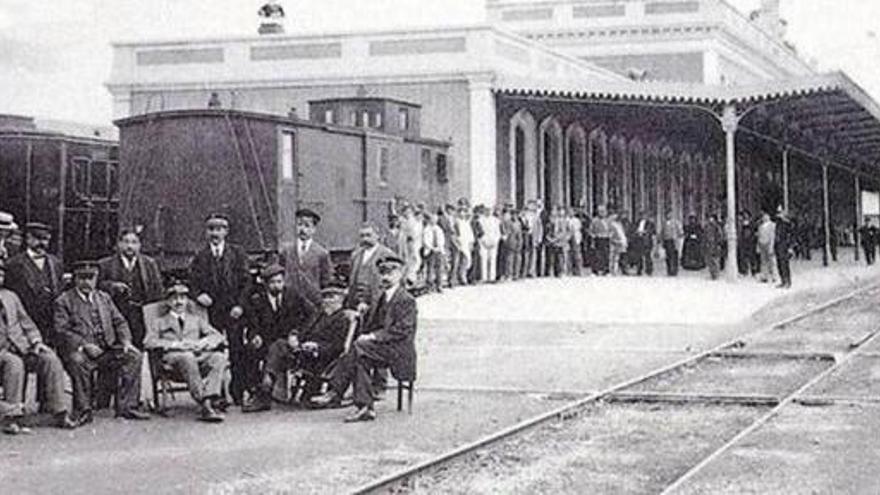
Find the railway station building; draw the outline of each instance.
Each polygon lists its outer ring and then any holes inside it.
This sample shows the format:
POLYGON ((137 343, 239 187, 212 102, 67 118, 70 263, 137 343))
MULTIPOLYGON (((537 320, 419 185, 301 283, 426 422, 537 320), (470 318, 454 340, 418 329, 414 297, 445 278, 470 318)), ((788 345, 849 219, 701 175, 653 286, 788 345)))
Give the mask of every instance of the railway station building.
MULTIPOLYGON (((467 197, 474 203, 522 203, 540 197, 546 204, 582 207, 591 212, 604 203, 630 217, 643 210, 660 220, 668 211, 680 219, 716 213, 726 218, 729 262, 736 257, 736 213, 786 206, 799 220, 822 230, 821 247, 829 251, 832 230, 854 230, 863 217, 861 193, 878 188, 877 164, 880 158, 880 106, 843 73, 820 74, 785 39, 785 23, 780 17, 778 0, 766 0, 748 17, 721 0, 487 0, 487 23, 478 25, 312 34, 294 29, 274 34, 205 39, 129 41, 115 43, 113 70, 108 84, 117 119, 162 110, 204 108, 214 93, 226 108, 274 114, 306 113, 310 102, 323 99, 386 98, 421 106, 421 133, 452 143, 447 170, 451 197, 467 197)), ((370 127, 376 122, 339 112, 312 112, 311 120, 370 127)), ((400 125, 406 118, 404 105, 391 120, 381 125, 400 125)))

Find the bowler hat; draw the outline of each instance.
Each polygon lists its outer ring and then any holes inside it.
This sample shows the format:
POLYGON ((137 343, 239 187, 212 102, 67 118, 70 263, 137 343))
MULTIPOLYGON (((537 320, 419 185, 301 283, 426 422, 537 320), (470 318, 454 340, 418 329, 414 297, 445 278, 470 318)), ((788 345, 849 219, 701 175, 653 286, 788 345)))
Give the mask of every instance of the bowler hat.
POLYGON ((311 218, 315 224, 319 224, 321 220, 321 216, 313 210, 307 208, 303 208, 296 211, 295 216, 297 218, 311 218))
POLYGON ((25 232, 32 235, 36 237, 43 238, 51 237, 51 230, 49 226, 43 223, 37 222, 29 222, 25 224, 25 232))

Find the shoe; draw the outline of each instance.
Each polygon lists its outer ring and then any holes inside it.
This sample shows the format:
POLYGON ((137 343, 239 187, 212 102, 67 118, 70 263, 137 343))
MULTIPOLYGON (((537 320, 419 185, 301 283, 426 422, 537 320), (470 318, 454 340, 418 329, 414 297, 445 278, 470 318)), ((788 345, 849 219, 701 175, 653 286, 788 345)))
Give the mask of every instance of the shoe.
POLYGON ((79 428, 80 427, 92 423, 94 419, 92 410, 88 409, 79 413, 75 421, 79 428))
POLYGON ((135 409, 131 409, 120 412, 117 416, 125 419, 139 421, 146 421, 151 419, 151 416, 147 413, 145 413, 135 409))
POLYGON ((329 391, 329 392, 315 397, 311 399, 311 404, 319 408, 330 408, 337 407, 341 402, 341 397, 334 391, 329 391))
POLYGON ((226 413, 230 406, 229 400, 222 399, 215 399, 211 400, 212 406, 215 410, 221 413, 226 413))
POLYGON ((219 423, 224 421, 224 416, 213 409, 214 408, 210 405, 210 401, 205 401, 202 406, 202 409, 200 413, 199 421, 210 423, 219 423))
POLYGON ((387 391, 384 387, 378 388, 380 387, 374 387, 375 389, 372 394, 375 401, 382 401, 386 399, 387 395, 387 391))
POLYGON ((344 423, 348 423, 361 422, 372 421, 376 419, 376 415, 372 408, 365 406, 360 408, 354 413, 344 419, 344 423))
POLYGON ((80 425, 65 411, 55 415, 54 423, 57 428, 70 430, 75 429, 80 425))
POLYGON ((271 404, 271 400, 264 397, 258 397, 253 400, 242 406, 242 413, 254 413, 268 411, 272 408, 271 404))
POLYGON ((24 434, 32 434, 32 429, 22 426, 18 422, 20 418, 7 418, 7 424, 2 428, 2 432, 5 434, 14 436, 24 434))

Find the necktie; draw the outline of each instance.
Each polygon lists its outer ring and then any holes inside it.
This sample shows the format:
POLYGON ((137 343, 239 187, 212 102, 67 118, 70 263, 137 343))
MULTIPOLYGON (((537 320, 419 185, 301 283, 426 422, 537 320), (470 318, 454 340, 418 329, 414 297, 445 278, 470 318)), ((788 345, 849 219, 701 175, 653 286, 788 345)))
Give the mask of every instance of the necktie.
POLYGON ((182 316, 178 316, 177 320, 178 318, 179 329, 181 333, 183 332, 185 324, 185 321, 183 317, 182 316))

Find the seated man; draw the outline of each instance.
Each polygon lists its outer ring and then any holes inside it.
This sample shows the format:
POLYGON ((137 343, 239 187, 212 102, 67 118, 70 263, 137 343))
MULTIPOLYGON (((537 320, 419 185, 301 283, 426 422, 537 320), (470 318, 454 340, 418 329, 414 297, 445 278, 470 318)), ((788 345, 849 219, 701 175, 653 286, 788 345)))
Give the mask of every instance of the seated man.
POLYGON ((253 396, 251 401, 242 408, 243 412, 257 412, 271 409, 272 390, 278 382, 286 386, 286 372, 275 373, 279 366, 270 364, 273 360, 278 361, 280 355, 298 350, 299 345, 297 336, 312 324, 316 317, 317 310, 307 298, 299 294, 292 286, 285 286, 285 269, 279 265, 271 265, 262 272, 264 287, 250 297, 246 311, 248 320, 246 349, 248 353, 248 368, 252 377, 253 396), (260 370, 260 363, 264 361, 262 374, 260 370))
POLYGON ((345 419, 346 422, 367 421, 376 419, 373 407, 374 398, 369 371, 378 367, 390 367, 393 375, 400 380, 414 380, 415 374, 416 356, 414 342, 417 320, 416 301, 402 285, 404 261, 399 257, 392 255, 376 260, 383 292, 370 307, 365 320, 365 331, 355 342, 350 351, 342 356, 334 370, 329 392, 313 400, 316 405, 325 407, 339 404, 349 385, 353 385, 353 398, 357 411, 345 419))
POLYGON ((134 420, 147 420, 150 416, 137 410, 139 398, 142 355, 133 345, 131 335, 126 321, 107 293, 96 289, 98 270, 97 264, 92 262, 79 262, 74 265, 74 286, 61 294, 55 302, 55 327, 62 351, 62 360, 71 379, 73 390, 73 409, 79 426, 93 421, 92 402, 92 371, 108 372, 119 378, 116 388, 116 413, 118 417, 134 420))
POLYGON ((217 408, 222 399, 224 373, 227 367, 227 357, 221 350, 226 344, 226 338, 205 320, 188 310, 189 300, 189 289, 181 283, 174 283, 165 291, 166 307, 162 315, 149 324, 144 342, 145 349, 162 351, 162 363, 170 368, 187 383, 191 396, 201 407, 199 420, 213 423, 222 422, 224 418, 217 408))
POLYGON ((3 432, 9 434, 27 433, 28 429, 21 426, 20 421, 24 414, 24 379, 28 371, 36 371, 39 383, 43 387, 38 394, 46 403, 44 408, 53 414, 54 423, 60 428, 73 429, 78 425, 69 417, 65 403, 64 388, 64 372, 61 362, 53 351, 43 343, 39 330, 24 309, 19 297, 13 292, 3 287, 5 275, 5 263, 0 259, 0 379, 5 395, 5 403, 11 409, 4 421, 3 432))

